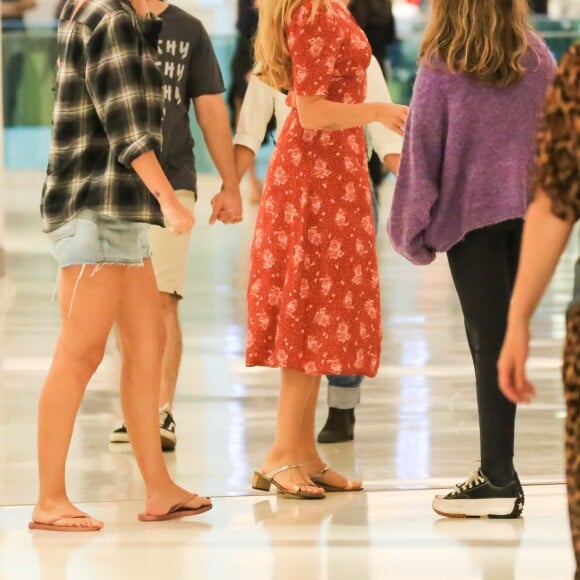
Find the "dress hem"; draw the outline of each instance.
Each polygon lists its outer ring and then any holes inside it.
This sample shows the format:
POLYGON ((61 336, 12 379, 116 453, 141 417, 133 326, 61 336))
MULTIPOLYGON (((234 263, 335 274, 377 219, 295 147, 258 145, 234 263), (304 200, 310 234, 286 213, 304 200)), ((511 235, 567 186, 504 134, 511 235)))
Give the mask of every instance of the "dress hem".
POLYGON ((378 372, 378 368, 373 372, 358 368, 358 369, 343 368, 340 373, 336 373, 336 370, 329 367, 322 367, 322 370, 318 369, 314 372, 309 372, 305 370, 304 366, 296 365, 283 367, 276 363, 260 362, 252 362, 246 361, 245 367, 255 367, 259 366, 267 368, 278 368, 282 369, 284 368, 298 371, 312 376, 335 375, 355 375, 364 376, 368 378, 374 378, 378 372))

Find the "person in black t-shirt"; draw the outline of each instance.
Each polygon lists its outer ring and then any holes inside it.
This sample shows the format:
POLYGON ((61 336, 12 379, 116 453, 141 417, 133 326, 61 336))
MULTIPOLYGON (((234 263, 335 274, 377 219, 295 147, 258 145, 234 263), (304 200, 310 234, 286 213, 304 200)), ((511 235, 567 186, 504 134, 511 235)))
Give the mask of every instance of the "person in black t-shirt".
MULTIPOLYGON (((227 107, 222 95, 225 89, 217 59, 207 32, 199 20, 176 6, 157 0, 147 0, 148 9, 162 19, 163 25, 158 45, 158 65, 164 77, 165 116, 163 123, 163 143, 161 163, 180 201, 193 212, 197 193, 194 143, 189 124, 189 111, 192 104, 210 155, 223 181, 222 191, 217 195, 224 200, 227 208, 234 208, 240 219, 219 218, 227 224, 240 220, 242 210, 227 107)), ((172 409, 182 351, 182 336, 178 313, 178 303, 184 295, 184 289, 190 234, 175 235, 163 228, 152 226, 149 236, 153 264, 162 305, 167 336, 163 359, 162 380, 159 403, 159 423, 162 448, 167 451, 174 450, 176 443, 175 425, 172 409)), ((125 443, 129 441, 126 426, 122 425, 110 435, 110 443, 125 443)))

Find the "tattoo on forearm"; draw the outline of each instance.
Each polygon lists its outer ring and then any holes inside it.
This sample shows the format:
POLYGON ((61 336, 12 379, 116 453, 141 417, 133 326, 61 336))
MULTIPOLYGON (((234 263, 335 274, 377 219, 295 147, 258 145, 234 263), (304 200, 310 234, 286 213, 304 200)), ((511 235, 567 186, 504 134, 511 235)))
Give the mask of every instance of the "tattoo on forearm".
POLYGON ((323 130, 330 131, 339 129, 339 125, 336 123, 330 123, 328 124, 323 126, 323 130))
POLYGON ((161 195, 161 193, 155 190, 151 191, 152 195, 158 200, 160 199, 161 195))

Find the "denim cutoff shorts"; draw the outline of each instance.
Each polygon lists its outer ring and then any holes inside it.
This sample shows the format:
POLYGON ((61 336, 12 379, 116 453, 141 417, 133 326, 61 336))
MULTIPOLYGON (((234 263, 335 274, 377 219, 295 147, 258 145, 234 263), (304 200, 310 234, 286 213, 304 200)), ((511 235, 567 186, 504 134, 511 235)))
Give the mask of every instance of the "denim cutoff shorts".
POLYGON ((143 265, 143 261, 150 257, 148 237, 149 224, 144 223, 123 221, 102 215, 92 210, 83 210, 79 214, 48 233, 52 243, 52 253, 60 268, 75 265, 96 264, 143 265))

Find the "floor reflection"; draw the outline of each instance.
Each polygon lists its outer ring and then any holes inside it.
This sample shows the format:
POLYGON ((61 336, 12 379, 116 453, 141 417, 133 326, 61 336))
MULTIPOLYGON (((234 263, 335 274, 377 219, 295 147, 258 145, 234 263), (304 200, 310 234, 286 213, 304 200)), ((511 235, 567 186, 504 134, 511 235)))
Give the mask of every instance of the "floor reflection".
POLYGON ((448 538, 456 542, 465 549, 475 569, 481 571, 480 580, 514 580, 516 576, 516 567, 519 554, 518 550, 523 537, 525 522, 524 517, 511 520, 484 520, 478 521, 473 519, 457 520, 444 518, 436 520, 433 524, 433 530, 436 535, 448 538))
MULTIPOLYGON (((197 227, 192 238, 186 296, 181 305, 185 349, 175 408, 178 440, 176 453, 166 455, 170 472, 180 483, 215 498, 216 508, 202 519, 147 528, 134 519, 144 491, 130 447, 109 449, 108 436, 122 418, 117 390, 119 358, 112 344, 83 402, 69 455, 68 483, 71 499, 89 503, 87 509, 108 522, 105 532, 94 539, 28 534, 29 508, 0 508, 0 579, 184 578, 341 580, 399 578, 559 580, 570 576, 571 560, 564 488, 529 485, 563 482, 562 440, 563 408, 559 371, 565 305, 571 292, 574 248, 566 254, 535 321, 530 373, 539 388, 538 402, 517 412, 516 465, 527 492, 525 522, 437 521, 430 507, 433 492, 464 479, 479 450, 473 373, 461 315, 444 258, 427 268, 415 268, 393 253, 384 233, 390 188, 384 190, 378 249, 381 273, 384 338, 380 372, 374 380, 364 380, 354 442, 321 447, 324 460, 350 477, 363 479, 366 491, 360 494, 335 494, 320 502, 297 502, 271 496, 257 497, 249 489, 252 470, 259 466, 274 434, 279 376, 277 370, 244 367, 246 279, 255 208, 248 208, 245 223, 238 227, 208 226, 208 199, 217 186, 216 179, 201 176, 197 227)), ((6 231, 7 267, 15 292, 6 313, 0 308, 0 487, 0 506, 30 505, 36 500, 36 409, 39 390, 49 364, 58 328, 58 312, 52 298, 56 270, 40 228, 37 205, 42 175, 9 174, 6 231)), ((326 417, 325 380, 318 408, 318 429, 326 417)))

